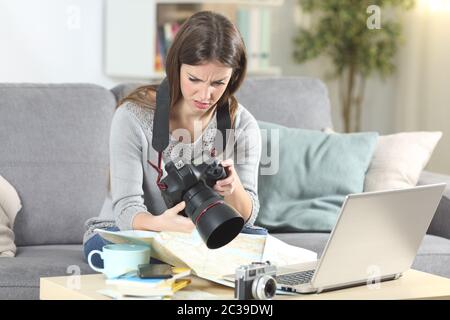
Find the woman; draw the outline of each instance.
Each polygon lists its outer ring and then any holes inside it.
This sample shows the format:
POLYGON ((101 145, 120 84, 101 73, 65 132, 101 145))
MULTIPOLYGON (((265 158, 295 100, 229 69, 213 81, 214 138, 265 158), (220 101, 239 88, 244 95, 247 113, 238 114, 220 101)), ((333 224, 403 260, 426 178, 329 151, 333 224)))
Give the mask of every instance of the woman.
MULTIPOLYGON (((234 25, 225 16, 207 11, 194 14, 180 28, 167 55, 166 72, 171 94, 171 102, 169 118, 170 143, 162 155, 162 160, 167 162, 181 157, 185 161, 196 162, 207 154, 219 158, 227 173, 227 178, 217 181, 213 188, 245 219, 247 225, 253 225, 259 209, 257 190, 258 169, 261 150, 261 138, 256 120, 233 96, 240 86, 245 76, 247 63, 245 49, 241 36, 234 25), (216 111, 228 103, 234 137, 231 157, 216 152, 214 143, 217 132, 216 111)), ((191 232, 195 227, 190 218, 178 214, 186 207, 184 201, 168 208, 157 185, 158 171, 154 164, 158 162, 158 154, 152 147, 152 136, 153 120, 156 104, 156 91, 159 86, 149 85, 139 88, 120 101, 112 122, 110 140, 110 190, 99 217, 90 219, 86 223, 87 230, 84 237, 84 250, 86 258, 91 250, 99 250, 107 243, 92 230, 99 228, 110 230, 141 230, 191 232)), ((102 261, 94 254, 92 263, 102 268, 102 261)))

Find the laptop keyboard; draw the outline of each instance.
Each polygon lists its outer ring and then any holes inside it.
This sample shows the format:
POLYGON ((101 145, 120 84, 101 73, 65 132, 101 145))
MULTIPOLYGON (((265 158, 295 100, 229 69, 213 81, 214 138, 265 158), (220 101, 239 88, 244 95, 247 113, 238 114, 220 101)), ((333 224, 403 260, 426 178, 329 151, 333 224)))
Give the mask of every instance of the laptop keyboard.
POLYGON ((309 271, 305 271, 293 273, 277 276, 276 279, 277 283, 284 285, 289 285, 293 286, 302 284, 310 282, 314 274, 314 270, 307 270, 309 271))

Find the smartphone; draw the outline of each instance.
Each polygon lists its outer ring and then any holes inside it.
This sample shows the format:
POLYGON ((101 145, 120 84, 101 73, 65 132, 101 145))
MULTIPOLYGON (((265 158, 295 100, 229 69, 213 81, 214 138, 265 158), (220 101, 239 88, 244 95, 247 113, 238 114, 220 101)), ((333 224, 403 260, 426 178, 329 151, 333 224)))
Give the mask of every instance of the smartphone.
POLYGON ((138 274, 140 278, 147 279, 167 279, 171 278, 173 274, 172 267, 171 265, 167 264, 142 264, 138 266, 138 274))

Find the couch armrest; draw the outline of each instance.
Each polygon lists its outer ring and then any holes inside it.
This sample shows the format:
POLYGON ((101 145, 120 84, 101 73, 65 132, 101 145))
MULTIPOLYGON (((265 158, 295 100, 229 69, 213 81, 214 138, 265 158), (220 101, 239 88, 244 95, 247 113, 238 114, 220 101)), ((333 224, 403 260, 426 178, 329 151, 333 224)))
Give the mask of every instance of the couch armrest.
POLYGON ((420 176, 418 184, 419 185, 438 183, 444 182, 448 184, 447 185, 434 217, 427 232, 429 234, 444 237, 450 240, 450 176, 448 175, 434 173, 426 171, 423 171, 420 176))

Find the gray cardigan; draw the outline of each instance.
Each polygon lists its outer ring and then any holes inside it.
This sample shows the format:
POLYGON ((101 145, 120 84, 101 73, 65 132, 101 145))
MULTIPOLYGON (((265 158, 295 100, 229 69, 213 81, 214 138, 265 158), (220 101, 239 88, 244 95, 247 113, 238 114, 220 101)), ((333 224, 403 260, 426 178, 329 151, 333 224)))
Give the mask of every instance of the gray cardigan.
MULTIPOLYGON (((160 215, 168 208, 156 184, 157 176, 157 171, 148 164, 147 159, 157 165, 158 154, 151 145, 152 137, 153 115, 154 111, 148 108, 139 107, 133 103, 126 102, 117 109, 113 117, 110 134, 110 167, 111 187, 107 195, 99 216, 88 220, 85 225, 87 230, 84 236, 84 243, 94 235, 93 229, 117 226, 121 230, 131 230, 134 217, 138 212, 147 212, 154 215, 160 215)), ((259 210, 259 201, 257 193, 259 163, 261 155, 261 137, 258 125, 254 117, 240 103, 236 112, 234 138, 229 140, 227 144, 228 155, 224 157, 221 152, 216 156, 219 160, 232 157, 236 171, 245 189, 252 199, 252 213, 246 225, 253 225, 259 210), (229 147, 231 142, 233 148, 229 147)), ((163 159, 162 168, 165 177, 166 173, 164 169, 165 162, 163 159)))

